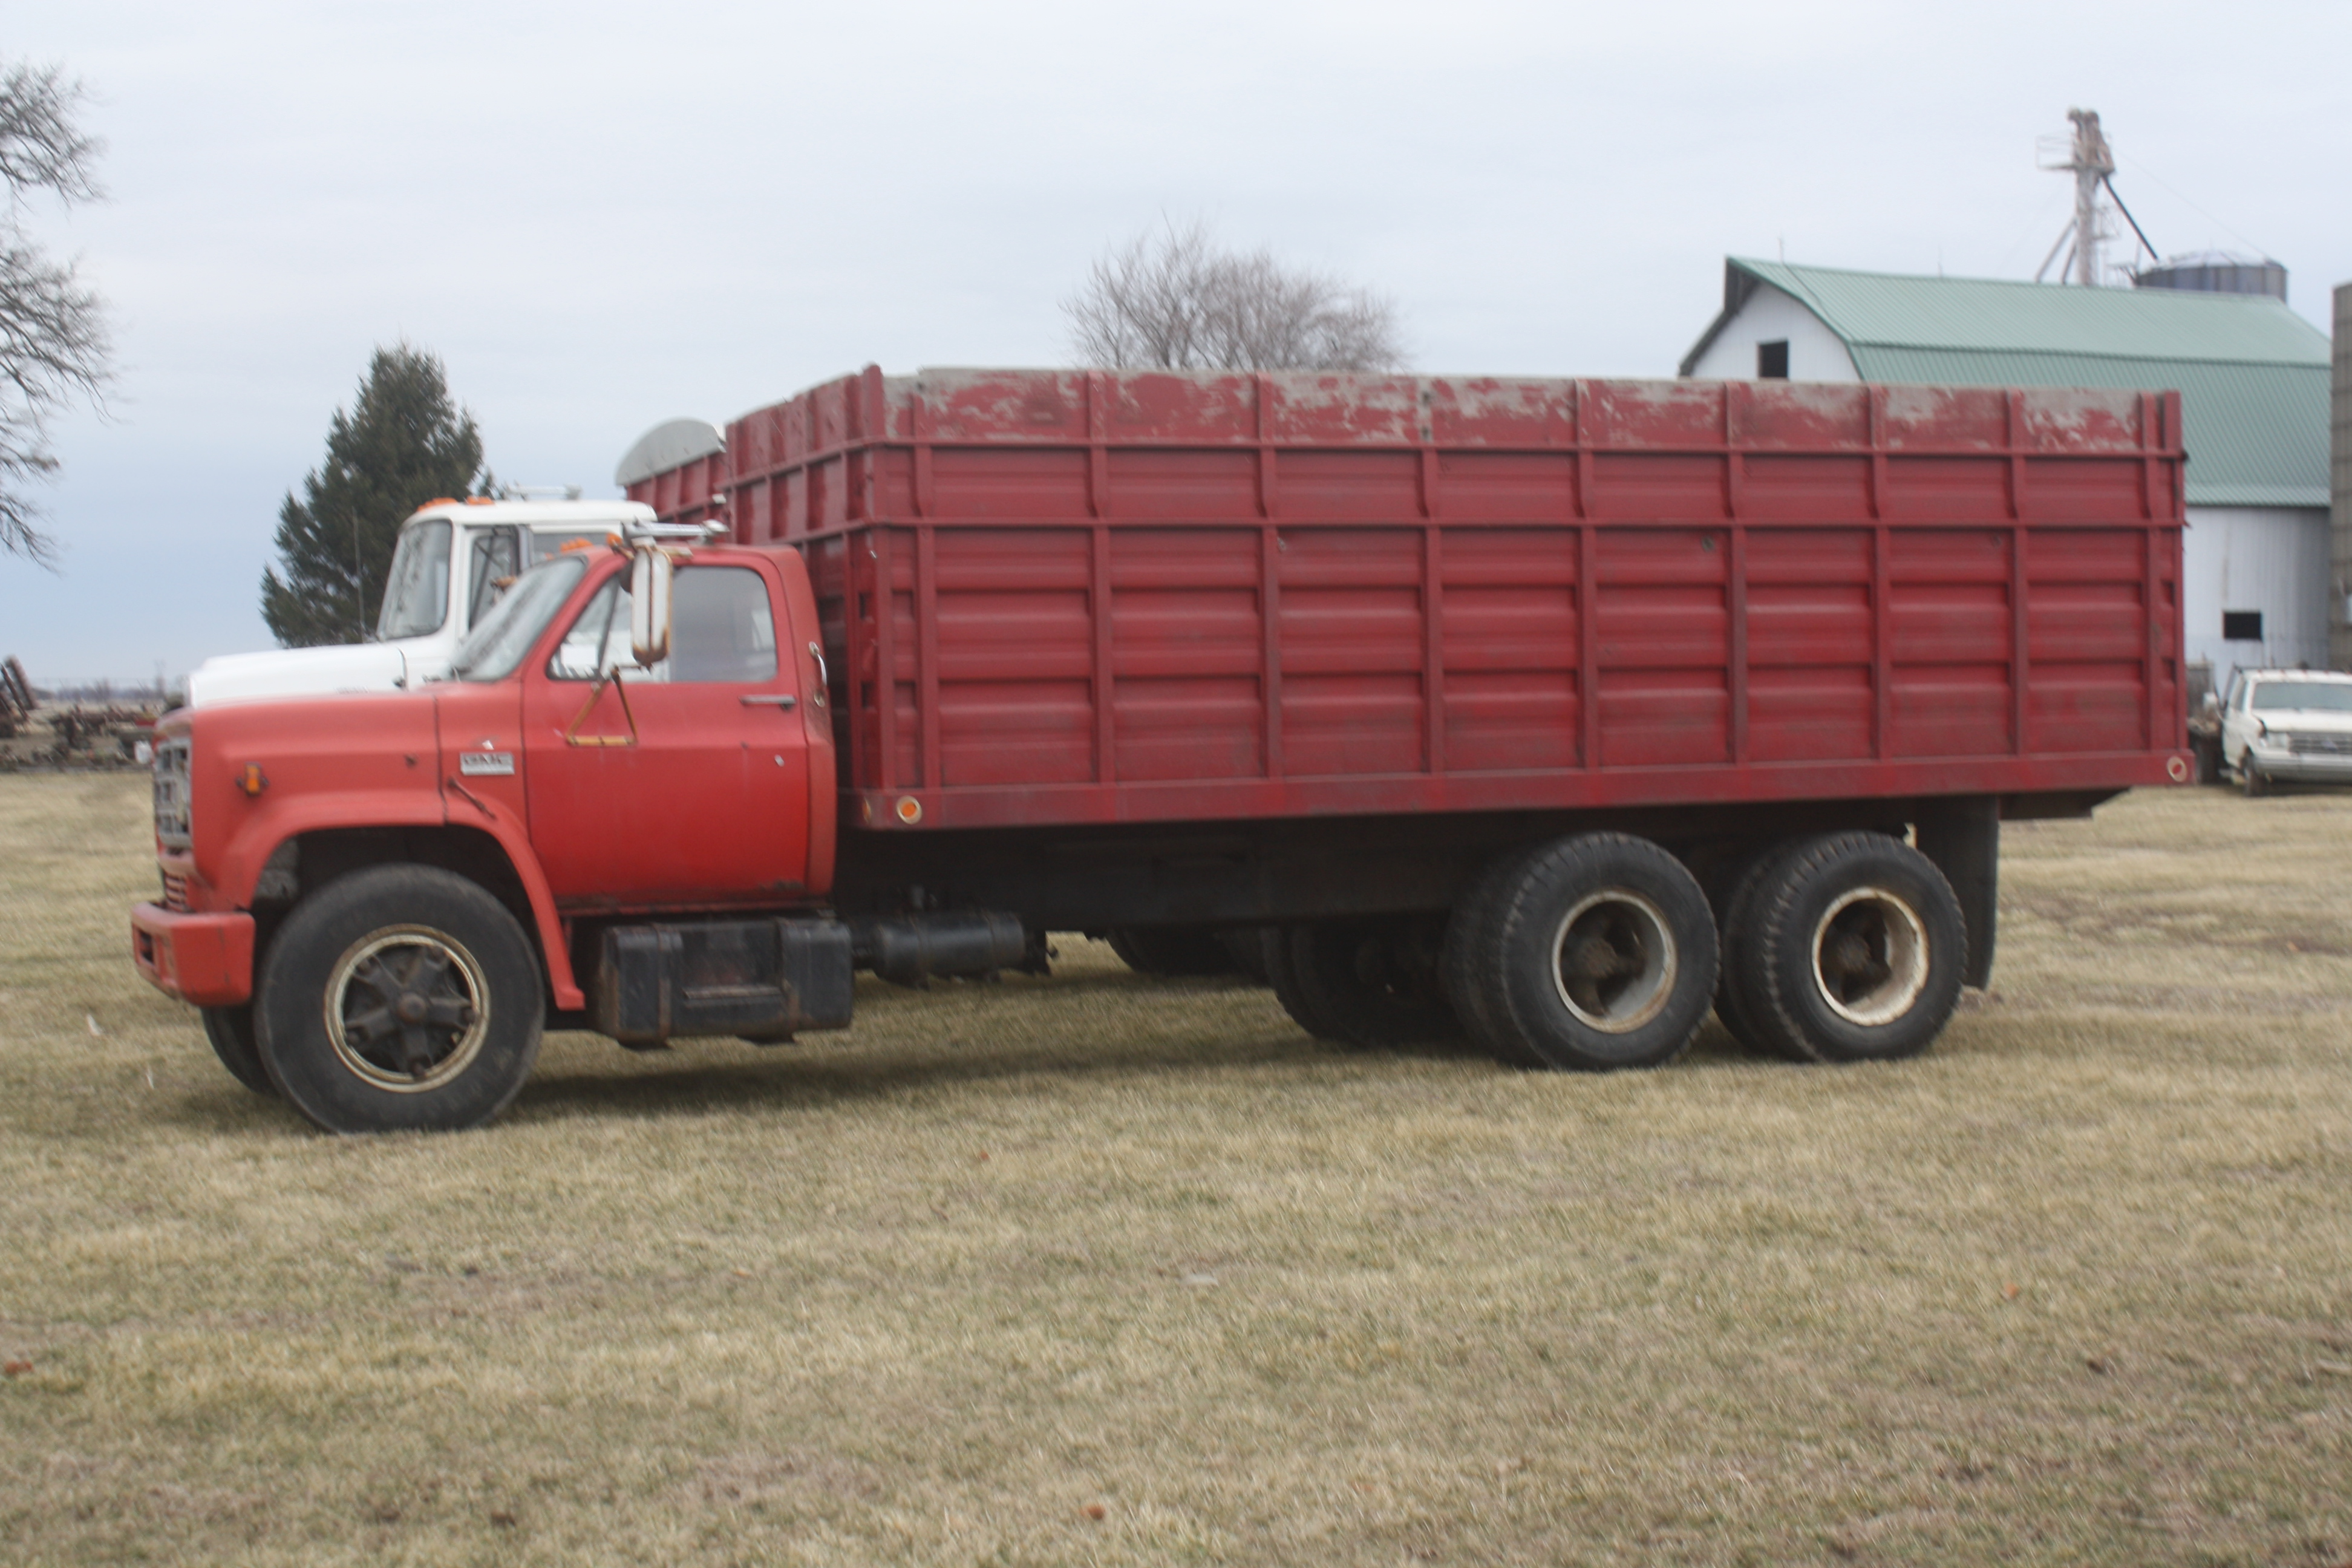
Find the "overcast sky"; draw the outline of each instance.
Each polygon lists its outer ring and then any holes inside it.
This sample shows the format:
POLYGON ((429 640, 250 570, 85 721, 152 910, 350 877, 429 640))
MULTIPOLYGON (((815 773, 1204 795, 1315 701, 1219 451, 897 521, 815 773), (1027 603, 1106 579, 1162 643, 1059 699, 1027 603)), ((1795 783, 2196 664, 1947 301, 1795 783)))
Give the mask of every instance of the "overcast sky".
POLYGON ((1062 300, 1102 248, 1171 216, 1390 294, 1418 370, 1666 376, 1717 310, 1727 253, 1868 269, 2026 279, 2068 216, 2069 179, 2036 170, 2035 138, 2063 133, 2070 105, 2101 110, 2124 196, 2159 249, 2265 251, 2290 268, 2292 305, 2326 328, 2331 286, 2352 279, 2351 6, 2336 0, 2271 4, 1606 4, 1417 3, 730 5, 427 3, 283 5, 46 0, 6 5, 0 55, 65 66, 91 89, 87 127, 107 139, 105 205, 31 216, 52 252, 75 255, 110 303, 121 375, 106 416, 78 411, 55 428, 64 474, 40 496, 63 552, 58 574, 0 556, 0 644, 40 680, 181 674, 206 655, 268 646, 257 594, 281 497, 320 460, 331 412, 350 403, 373 346, 403 339, 440 355, 500 479, 611 493, 614 464, 639 432, 672 415, 725 419, 859 365, 1066 363, 1062 300))

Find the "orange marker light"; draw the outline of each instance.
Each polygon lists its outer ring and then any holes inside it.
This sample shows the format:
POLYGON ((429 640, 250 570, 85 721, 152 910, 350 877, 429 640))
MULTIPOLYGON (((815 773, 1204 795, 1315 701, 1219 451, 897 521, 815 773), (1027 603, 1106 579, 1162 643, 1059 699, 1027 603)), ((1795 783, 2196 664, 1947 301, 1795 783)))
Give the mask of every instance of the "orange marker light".
POLYGON ((238 776, 238 787, 249 796, 257 796, 267 786, 268 782, 259 763, 249 762, 243 765, 238 776))
POLYGON ((899 798, 895 804, 895 811, 898 817, 904 825, 912 826, 919 824, 924 816, 921 803, 910 795, 899 798))

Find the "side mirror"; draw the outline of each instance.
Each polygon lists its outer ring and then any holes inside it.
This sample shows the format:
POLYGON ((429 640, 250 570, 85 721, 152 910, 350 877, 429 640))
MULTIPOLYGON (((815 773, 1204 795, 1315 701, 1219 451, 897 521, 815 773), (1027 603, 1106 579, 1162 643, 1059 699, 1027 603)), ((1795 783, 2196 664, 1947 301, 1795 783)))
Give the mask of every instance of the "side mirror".
POLYGON ((673 562, 658 546, 638 548, 630 571, 632 655, 640 667, 649 668, 668 658, 670 637, 673 562))

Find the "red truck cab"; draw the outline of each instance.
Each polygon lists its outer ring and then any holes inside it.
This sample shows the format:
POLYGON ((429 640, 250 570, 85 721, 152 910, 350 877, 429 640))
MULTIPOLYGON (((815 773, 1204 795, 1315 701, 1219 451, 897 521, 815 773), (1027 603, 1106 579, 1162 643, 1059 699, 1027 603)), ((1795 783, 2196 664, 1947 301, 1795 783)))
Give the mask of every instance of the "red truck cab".
POLYGON ((577 1016, 630 1044, 717 1027, 768 1038, 847 1020, 849 933, 823 914, 834 871, 834 758, 814 599, 796 552, 714 545, 698 530, 689 538, 566 553, 530 573, 466 642, 452 679, 410 692, 233 703, 171 714, 161 726, 155 791, 163 898, 134 909, 134 959, 151 983, 205 1010, 207 1031, 231 1069, 332 1128, 459 1125, 496 1112, 520 1085, 547 1013, 577 1016), (668 645, 649 659, 630 636, 648 561, 659 564, 668 599, 668 645), (629 922, 654 912, 690 921, 688 931, 629 922))

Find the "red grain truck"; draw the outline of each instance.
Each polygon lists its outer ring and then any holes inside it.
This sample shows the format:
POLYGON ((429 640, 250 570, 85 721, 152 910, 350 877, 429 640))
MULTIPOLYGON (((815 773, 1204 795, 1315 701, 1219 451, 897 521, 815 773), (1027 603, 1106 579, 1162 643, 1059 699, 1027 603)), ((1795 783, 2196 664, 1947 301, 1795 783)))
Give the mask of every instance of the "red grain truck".
POLYGON ((467 1126, 493 1117, 520 1088, 544 1026, 593 1028, 639 1049, 711 1034, 770 1041, 848 1023, 855 969, 908 983, 1039 963, 1045 931, 1246 935, 1283 1004, 1314 1035, 1366 1047, 1454 1033, 1535 1068, 1645 1068, 1676 1056, 1713 1008, 1744 1042, 1801 1058, 1885 1059, 1924 1049, 1992 962, 2000 820, 2083 814, 2118 791, 2189 778, 2180 680, 2181 457, 2178 395, 2093 391, 1357 376, 945 370, 891 379, 873 368, 737 420, 718 451, 632 485, 666 524, 538 567, 472 635, 451 681, 414 692, 226 706, 164 720, 155 784, 163 897, 133 910, 136 962, 155 984, 195 1005, 229 1069, 332 1130, 467 1126))

